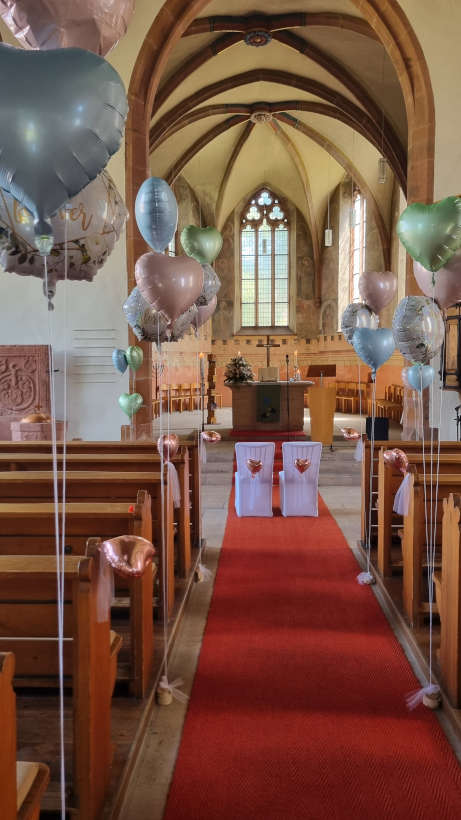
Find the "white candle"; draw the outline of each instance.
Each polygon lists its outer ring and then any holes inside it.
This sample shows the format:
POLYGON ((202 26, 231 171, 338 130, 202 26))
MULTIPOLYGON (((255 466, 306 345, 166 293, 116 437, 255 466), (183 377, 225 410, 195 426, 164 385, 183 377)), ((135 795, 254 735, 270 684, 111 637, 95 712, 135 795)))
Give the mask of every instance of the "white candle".
POLYGON ((200 372, 201 380, 203 383, 204 379, 204 354, 202 351, 199 355, 200 361, 200 372))
POLYGON ((294 352, 294 367, 297 368, 298 366, 298 354, 296 349, 294 352))

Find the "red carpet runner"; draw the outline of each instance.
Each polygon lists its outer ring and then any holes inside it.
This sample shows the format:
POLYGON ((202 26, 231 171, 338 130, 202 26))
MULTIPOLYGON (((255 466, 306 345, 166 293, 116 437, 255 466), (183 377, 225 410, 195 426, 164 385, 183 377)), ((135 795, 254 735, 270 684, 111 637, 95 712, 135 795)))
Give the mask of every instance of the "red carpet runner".
POLYGON ((405 695, 419 686, 370 589, 356 584, 357 566, 344 537, 322 501, 319 518, 236 518, 232 498, 216 585, 174 777, 164 818, 171 820, 426 820, 454 820, 461 817, 461 770, 433 715, 422 707, 409 714, 404 704, 405 695))

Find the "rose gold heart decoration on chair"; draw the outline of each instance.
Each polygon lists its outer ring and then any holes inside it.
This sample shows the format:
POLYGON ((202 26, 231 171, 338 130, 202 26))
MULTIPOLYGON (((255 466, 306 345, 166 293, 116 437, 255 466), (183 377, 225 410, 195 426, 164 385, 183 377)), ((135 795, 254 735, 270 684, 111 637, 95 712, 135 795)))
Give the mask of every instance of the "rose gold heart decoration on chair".
POLYGON ((247 461, 247 466, 251 474, 251 478, 255 478, 258 473, 262 470, 263 464, 261 460, 249 458, 247 461))
POLYGON ((201 433, 203 440, 207 443, 215 443, 220 441, 221 439, 221 435, 217 432, 212 430, 210 431, 204 431, 201 433))
POLYGON ((140 577, 143 573, 145 569, 152 561, 155 550, 151 542, 146 539, 139 536, 129 535, 122 535, 102 542, 101 548, 107 561, 117 574, 126 577, 140 577))
POLYGON ((402 450, 398 448, 392 448, 394 449, 387 450, 383 452, 383 458, 385 463, 391 466, 399 471, 404 475, 407 473, 408 467, 409 462, 406 453, 402 450))
POLYGON ((340 428, 341 431, 344 437, 344 439, 349 440, 357 440, 359 439, 361 435, 359 431, 354 428, 347 427, 345 428, 340 428))
POLYGON ((175 456, 178 450, 179 446, 179 440, 178 436, 174 433, 170 433, 168 434, 164 434, 158 438, 157 445, 157 449, 160 455, 162 455, 162 449, 163 451, 163 460, 168 461, 175 456))
POLYGON ((299 458, 295 459, 294 464, 300 475, 303 475, 309 468, 311 464, 311 460, 308 458, 299 458))

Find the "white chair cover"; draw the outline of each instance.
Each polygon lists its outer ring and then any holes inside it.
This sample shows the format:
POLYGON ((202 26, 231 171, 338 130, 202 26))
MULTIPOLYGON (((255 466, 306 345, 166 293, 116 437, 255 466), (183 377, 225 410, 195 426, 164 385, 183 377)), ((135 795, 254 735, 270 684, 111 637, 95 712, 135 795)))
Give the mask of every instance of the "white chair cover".
POLYGON ((274 442, 268 443, 249 443, 237 443, 235 447, 237 466, 237 471, 235 475, 235 508, 238 516, 252 516, 269 517, 273 516, 272 505, 272 487, 275 446, 274 442), (252 477, 247 465, 247 459, 262 460, 263 467, 259 473, 252 477))
POLYGON ((321 442, 284 442, 282 446, 283 462, 283 471, 279 473, 281 511, 283 516, 318 516, 318 477, 322 446, 321 442), (295 462, 297 458, 310 459, 311 463, 310 468, 301 475, 295 466, 295 462))

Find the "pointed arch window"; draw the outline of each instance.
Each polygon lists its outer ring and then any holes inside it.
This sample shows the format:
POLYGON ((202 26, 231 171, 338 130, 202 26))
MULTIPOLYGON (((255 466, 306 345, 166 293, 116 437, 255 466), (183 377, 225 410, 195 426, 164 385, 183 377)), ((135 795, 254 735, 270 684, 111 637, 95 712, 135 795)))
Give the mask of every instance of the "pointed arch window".
POLYGON ((350 293, 351 301, 356 301, 360 300, 358 284, 360 277, 365 270, 366 254, 366 222, 367 218, 366 209, 366 200, 359 189, 354 189, 352 202, 351 215, 350 260, 350 293))
POLYGON ((246 204, 241 214, 240 225, 240 245, 241 327, 286 327, 289 323, 289 237, 290 227, 287 210, 282 201, 268 189, 264 188, 258 191, 246 204))

